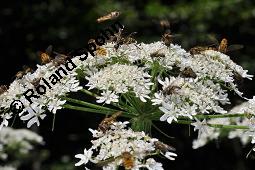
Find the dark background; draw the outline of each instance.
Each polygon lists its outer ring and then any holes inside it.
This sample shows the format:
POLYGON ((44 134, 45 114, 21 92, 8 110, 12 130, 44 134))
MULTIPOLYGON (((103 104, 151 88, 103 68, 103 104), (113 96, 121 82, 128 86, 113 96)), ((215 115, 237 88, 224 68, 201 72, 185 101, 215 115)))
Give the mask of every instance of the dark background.
MULTIPOLYGON (((230 44, 244 44, 244 49, 229 54, 233 60, 247 69, 251 74, 255 74, 255 47, 255 0, 204 0, 154 1, 150 0, 140 1, 131 0, 123 2, 114 0, 92 0, 69 1, 59 0, 35 1, 9 1, 0 2, 0 46, 1 50, 0 71, 0 84, 8 84, 13 81, 17 71, 21 70, 24 64, 34 68, 40 61, 36 54, 37 51, 46 49, 48 45, 52 44, 55 50, 64 53, 85 46, 88 40, 96 36, 99 30, 109 26, 111 22, 98 24, 94 21, 100 16, 116 9, 122 13, 119 20, 124 26, 127 32, 138 32, 136 39, 140 42, 151 42, 160 40, 162 30, 158 23, 162 18, 170 21, 173 34, 182 34, 175 42, 188 49, 196 45, 209 45, 213 43, 209 37, 214 36, 219 40, 224 37, 228 39, 230 44)), ((39 128, 33 128, 45 138, 46 145, 38 149, 37 156, 29 163, 24 162, 22 169, 68 170, 79 169, 85 169, 82 167, 74 168, 74 155, 83 152, 84 147, 90 147, 91 135, 87 128, 95 128, 104 116, 81 112, 65 110, 57 113, 54 132, 51 131, 52 115, 48 116, 39 128)), ((167 143, 171 143, 177 150, 178 157, 176 161, 163 160, 165 169, 230 170, 254 170, 254 160, 252 155, 246 159, 246 155, 252 146, 242 147, 239 140, 228 140, 223 138, 219 140, 211 142, 203 148, 195 150, 191 150, 192 139, 197 136, 193 131, 189 132, 189 127, 182 125, 167 125, 167 123, 156 123, 163 131, 176 138, 172 139, 165 138, 155 130, 152 131, 153 136, 161 139, 167 143)), ((246 97, 251 97, 255 94, 254 81, 245 81, 242 87, 246 97)), ((14 127, 25 127, 25 124, 16 122, 14 127)), ((233 104, 242 101, 233 95, 233 104)))

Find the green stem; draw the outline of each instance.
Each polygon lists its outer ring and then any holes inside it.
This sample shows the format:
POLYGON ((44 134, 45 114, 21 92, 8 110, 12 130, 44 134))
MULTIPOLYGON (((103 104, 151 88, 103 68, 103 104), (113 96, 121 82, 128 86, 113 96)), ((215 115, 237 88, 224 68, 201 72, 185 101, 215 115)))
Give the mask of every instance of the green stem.
POLYGON ((195 117, 199 119, 216 118, 220 118, 235 117, 246 117, 246 115, 244 114, 218 114, 216 115, 196 115, 192 116, 195 117))
POLYGON ((153 123, 152 124, 152 125, 154 128, 165 136, 169 138, 175 138, 168 135, 165 133, 153 123))
POLYGON ((63 99, 68 101, 74 103, 89 107, 100 110, 104 110, 115 111, 115 112, 119 110, 117 110, 113 109, 102 106, 101 106, 87 102, 76 99, 74 99, 66 97, 62 97, 63 99))
POLYGON ((123 96, 126 100, 131 106, 131 107, 135 108, 131 110, 133 111, 139 111, 140 110, 138 105, 136 104, 135 99, 130 97, 129 94, 125 93, 124 95, 123 93, 123 96))
MULTIPOLYGON (((88 108, 78 106, 68 105, 70 104, 67 104, 63 105, 63 108, 74 110, 81 111, 89 112, 93 113, 97 113, 106 115, 115 113, 117 111, 105 110, 100 110, 96 109, 88 108)), ((135 116, 126 112, 123 112, 122 115, 124 117, 131 118, 135 116)))
MULTIPOLYGON (((81 89, 80 91, 90 96, 94 97, 98 97, 98 95, 94 93, 93 93, 90 91, 85 89, 81 89)), ((111 105, 112 105, 123 110, 124 110, 126 109, 120 106, 118 105, 120 104, 115 103, 111 103, 111 105)))
POLYGON ((98 97, 98 95, 94 93, 93 93, 90 91, 85 89, 81 89, 80 91, 86 94, 94 97, 98 97))
POLYGON ((154 92, 156 89, 156 83, 155 79, 156 75, 156 70, 154 67, 152 70, 152 75, 151 82, 154 82, 153 86, 152 84, 151 92, 152 90, 151 94, 154 94, 154 92))
MULTIPOLYGON (((112 109, 101 106, 100 106, 82 101, 68 98, 69 101, 86 106, 88 106, 97 109, 93 109, 75 106, 69 105, 64 105, 65 108, 83 111, 93 112, 96 113, 107 114, 118 111, 113 109, 112 109)), ((220 114, 218 115, 195 115, 194 117, 198 118, 199 119, 206 119, 221 118, 240 117, 245 117, 248 115, 244 114, 220 114)), ((211 127, 217 128, 230 129, 249 129, 249 127, 248 126, 234 125, 213 124, 208 123, 207 125, 211 127)), ((181 118, 186 118, 184 117, 180 117, 181 119, 178 119, 178 122, 173 122, 175 123, 182 124, 186 124, 191 125, 189 124, 194 123, 194 121, 188 120, 184 120, 181 118)), ((95 94, 85 89, 79 90, 91 96, 97 97, 98 95, 95 94)), ((124 96, 126 99, 131 105, 132 106, 136 108, 137 107, 135 103, 134 104, 130 98, 130 96, 124 95, 124 96)), ((126 114, 121 114, 125 117, 127 117, 131 118, 138 115, 136 115, 132 114, 132 115, 126 112, 126 114)), ((156 119, 156 117, 152 118, 155 120, 158 120, 158 115, 156 119)))
MULTIPOLYGON (((247 117, 247 114, 243 113, 244 114, 224 114, 208 115, 193 115, 193 117, 195 117, 199 119, 207 119, 220 118, 224 118, 239 117, 247 117)), ((161 117, 162 113, 161 111, 157 111, 152 113, 155 115, 152 115, 153 120, 155 119, 159 119, 161 117)), ((182 119, 186 119, 187 117, 180 116, 179 118, 182 119)))
MULTIPOLYGON (((249 129, 249 128, 248 126, 232 125, 215 124, 213 124, 207 123, 206 125, 212 127, 217 128, 232 129, 249 129)), ((191 125, 189 124, 194 123, 193 121, 189 120, 179 120, 178 118, 178 122, 173 121, 175 122, 173 123, 184 124, 191 125)))

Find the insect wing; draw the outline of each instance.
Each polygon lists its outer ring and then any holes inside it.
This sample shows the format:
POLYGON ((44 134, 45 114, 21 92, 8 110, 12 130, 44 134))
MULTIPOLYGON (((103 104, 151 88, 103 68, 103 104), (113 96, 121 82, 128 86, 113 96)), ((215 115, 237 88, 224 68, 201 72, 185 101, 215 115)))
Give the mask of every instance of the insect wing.
POLYGON ((234 45, 230 45, 227 49, 227 51, 232 51, 239 50, 243 48, 244 48, 244 46, 240 44, 232 44, 234 45))
POLYGON ((53 48, 52 44, 51 46, 50 44, 45 51, 49 56, 51 55, 53 48))
POLYGON ((116 160, 117 159, 118 159, 122 156, 119 156, 115 158, 113 157, 111 157, 97 163, 96 165, 101 167, 106 165, 116 160))

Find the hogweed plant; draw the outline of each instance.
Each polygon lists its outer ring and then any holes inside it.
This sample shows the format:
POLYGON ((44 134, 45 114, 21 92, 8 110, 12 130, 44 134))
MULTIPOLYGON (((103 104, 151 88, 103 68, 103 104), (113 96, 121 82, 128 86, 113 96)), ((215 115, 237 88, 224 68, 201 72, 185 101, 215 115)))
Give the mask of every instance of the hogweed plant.
POLYGON ((41 121, 51 112, 54 116, 59 109, 69 109, 75 111, 80 111, 103 114, 112 116, 106 118, 98 125, 98 129, 90 129, 93 138, 91 147, 87 149, 81 154, 74 156, 79 159, 75 166, 86 165, 89 161, 105 170, 115 169, 121 165, 126 169, 138 169, 143 168, 151 170, 158 170, 163 169, 162 164, 153 158, 157 155, 162 155, 170 160, 175 160, 177 155, 173 147, 151 136, 150 131, 154 121, 166 121, 170 127, 173 123, 193 125, 194 131, 198 131, 198 137, 193 143, 193 149, 199 148, 204 145, 210 140, 218 138, 223 130, 228 132, 228 138, 239 137, 244 145, 249 142, 255 143, 255 97, 247 100, 238 89, 238 82, 242 79, 252 79, 253 76, 248 74, 243 68, 232 61, 228 55, 224 54, 224 50, 217 48, 208 48, 196 47, 189 51, 184 50, 181 46, 164 41, 160 41, 148 44, 131 41, 125 41, 121 37, 97 47, 94 53, 85 55, 76 56, 69 58, 64 56, 66 63, 58 63, 59 59, 49 59, 46 64, 38 65, 34 72, 28 72, 13 81, 8 88, 4 85, 0 96, 2 124, 1 128, 9 125, 9 121, 16 116, 27 123, 28 128, 34 125, 40 126, 41 121), (229 93, 234 93, 240 96, 246 103, 230 111, 225 110, 224 106, 230 104, 229 93), (71 93, 81 93, 93 97, 97 104, 91 101, 85 101, 72 97, 71 93), (19 113, 14 112, 10 107, 13 101, 21 101, 23 110, 19 113), (121 122, 117 121, 118 116, 126 117, 129 121, 121 122), (43 93, 39 97, 34 92, 43 93), (24 94, 30 95, 29 101, 24 94), (39 86, 43 83, 47 85, 39 86))

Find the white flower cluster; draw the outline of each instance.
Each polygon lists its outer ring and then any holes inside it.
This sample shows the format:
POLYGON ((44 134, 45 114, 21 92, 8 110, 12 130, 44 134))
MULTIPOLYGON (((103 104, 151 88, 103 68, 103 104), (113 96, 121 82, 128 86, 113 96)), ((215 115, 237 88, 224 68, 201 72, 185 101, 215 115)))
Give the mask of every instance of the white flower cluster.
POLYGON ((28 127, 34 124, 40 125, 39 120, 46 117, 45 111, 48 110, 55 114, 57 110, 61 108, 67 102, 60 97, 70 92, 76 92, 82 89, 76 76, 82 76, 89 82, 85 87, 97 94, 97 102, 109 104, 119 102, 120 96, 125 93, 132 92, 142 102, 151 102, 163 112, 162 121, 166 120, 170 123, 175 120, 180 116, 185 116, 191 118, 197 114, 207 114, 212 112, 222 114, 226 113, 222 105, 230 103, 228 97, 228 93, 231 89, 241 96, 243 94, 237 89, 236 78, 247 78, 251 80, 252 76, 247 74, 247 70, 236 64, 226 55, 217 51, 208 50, 192 55, 177 45, 172 44, 168 47, 161 41, 148 44, 140 43, 125 44, 120 45, 118 49, 115 48, 116 43, 107 43, 99 48, 103 52, 96 51, 94 56, 77 56, 72 58, 72 62, 77 66, 65 76, 63 70, 59 70, 62 66, 56 66, 53 61, 44 65, 38 65, 35 72, 24 75, 21 79, 17 79, 10 85, 8 90, 0 95, 0 110, 3 121, 0 127, 8 125, 8 121, 14 114, 8 109, 13 100, 19 100, 24 104, 25 108, 23 112, 19 115, 21 120, 28 121, 28 127), (23 94, 28 89, 39 90, 34 83, 38 79, 48 87, 50 86, 44 80, 49 79, 51 83, 51 88, 38 98, 31 97, 32 103, 27 100, 23 94), (59 75, 63 76, 60 80, 59 75), (43 76, 44 79, 40 80, 43 76))
POLYGON ((237 113, 246 115, 242 118, 229 119, 231 120, 229 121, 234 121, 237 125, 246 126, 250 128, 248 130, 244 130, 238 129, 234 130, 229 133, 229 138, 233 138, 237 137, 240 138, 241 141, 243 145, 244 145, 251 141, 252 145, 253 144, 255 143, 255 96, 253 96, 253 98, 248 100, 248 101, 238 106, 237 106, 231 110, 231 113, 237 113))
POLYGON ((175 153, 168 151, 162 151, 158 149, 155 143, 159 140, 148 136, 143 132, 136 132, 126 126, 130 122, 114 122, 109 129, 105 132, 89 129, 92 133, 95 140, 92 140, 92 146, 89 150, 85 149, 83 154, 77 154, 75 157, 80 159, 80 161, 74 165, 78 166, 89 163, 89 161, 93 163, 103 167, 104 170, 115 170, 119 166, 123 166, 127 169, 137 170, 142 167, 151 170, 163 170, 162 164, 156 161, 152 158, 147 158, 153 155, 161 154, 170 160, 174 160, 176 155, 175 153))
POLYGON ((98 103, 100 103, 104 102, 108 104, 112 102, 118 102, 118 98, 120 93, 125 93, 130 91, 135 93, 137 97, 138 97, 142 100, 140 101, 146 102, 145 98, 149 98, 148 94, 150 93, 150 85, 154 84, 150 82, 150 75, 147 73, 145 73, 143 68, 139 68, 138 66, 130 65, 118 64, 114 64, 104 68, 93 75, 87 78, 89 82, 86 86, 89 86, 89 90, 94 88, 102 90, 103 92, 101 93, 102 97, 99 97, 98 103))
POLYGON ((17 169, 11 166, 0 166, 0 170, 15 170, 17 169))
POLYGON ((86 77, 89 81, 88 85, 90 89, 95 88, 103 91, 98 98, 98 102, 104 102, 108 104, 112 102, 118 102, 120 94, 130 91, 135 93, 138 98, 143 102, 151 100, 154 105, 159 105, 160 110, 164 113, 160 120, 166 120, 170 123, 175 120, 180 116, 186 116, 190 118, 194 115, 199 114, 218 113, 223 114, 227 113, 222 106, 230 103, 228 96, 229 88, 241 96, 243 94, 237 89, 236 80, 236 76, 251 79, 253 75, 248 75, 246 70, 236 64, 226 55, 217 51, 209 50, 204 51, 199 54, 192 55, 177 45, 172 44, 168 48, 162 41, 149 44, 125 44, 119 47, 118 50, 114 50, 114 43, 107 44, 103 47, 108 50, 108 54, 105 58, 99 57, 95 58, 91 57, 87 59, 88 66, 87 69, 90 74, 86 77), (166 74, 157 74, 158 78, 152 81, 154 68, 153 67, 156 62, 166 74), (157 88, 155 92, 152 87, 161 85, 163 88, 157 88), (119 63, 116 64, 116 59, 119 63))
POLYGON ((171 124, 172 120, 177 121, 177 116, 186 116, 192 119, 192 115, 209 113, 213 111, 217 113, 227 113, 219 104, 224 104, 229 102, 226 91, 222 90, 219 84, 215 84, 212 80, 199 80, 198 78, 194 79, 187 79, 180 77, 174 78, 176 77, 171 77, 164 80, 166 81, 158 80, 161 85, 163 86, 163 90, 155 94, 155 99, 152 100, 154 105, 159 104, 163 105, 159 109, 165 114, 161 118, 162 121, 168 120, 166 121, 171 124), (167 89, 170 87, 171 89, 167 89))
POLYGON ((221 132, 219 128, 216 128, 208 126, 207 123, 210 124, 221 124, 225 125, 229 124, 229 119, 227 118, 218 118, 216 119, 212 119, 208 121, 205 121, 205 120, 201 122, 200 120, 196 120, 196 122, 191 124, 194 126, 194 131, 198 130, 198 138, 193 141, 193 146, 192 144, 193 149, 196 149, 205 145, 209 142, 208 141, 214 140, 219 138, 221 132))
POLYGON ((0 160, 4 161, 8 159, 8 157, 10 154, 15 154, 13 155, 11 156, 25 155, 29 154, 29 151, 33 149, 33 145, 38 144, 43 144, 43 140, 42 137, 31 131, 24 129, 13 129, 8 127, 4 127, 1 131, 0 136, 0 160), (7 149, 12 149, 10 150, 7 149))
MULTIPOLYGON (((33 73, 29 72, 22 77, 23 78, 18 78, 11 83, 8 90, 0 95, 0 108, 5 113, 0 115, 3 120, 0 128, 4 126, 8 126, 8 119, 12 118, 13 114, 10 110, 10 105, 14 100, 18 100, 22 102, 24 106, 24 110, 19 114, 21 120, 28 121, 27 128, 36 123, 38 127, 40 124, 39 120, 45 118, 46 114, 43 113, 47 110, 55 114, 57 110, 62 108, 61 106, 67 101, 59 98, 69 92, 76 92, 82 88, 79 84, 79 82, 76 78, 77 74, 74 69, 72 72, 68 72, 65 70, 67 74, 61 73, 60 76, 62 77, 55 77, 51 76, 59 69, 64 67, 54 65, 52 61, 50 63, 43 65, 37 65, 37 69, 33 73), (50 86, 52 88, 47 88, 44 95, 35 94, 37 90, 36 89, 39 84, 43 84, 47 78, 52 79, 52 83, 55 84, 50 86), (34 97, 30 97, 31 103, 26 99, 24 93, 29 89, 31 89, 31 93, 30 91, 27 96, 34 95, 38 96, 38 98, 34 97)), ((72 61, 80 65, 79 60, 76 58, 72 61)), ((76 69, 80 67, 76 67, 76 69)), ((47 87, 46 85, 43 87, 47 87)))
POLYGON ((230 125, 230 124, 239 126, 248 127, 248 129, 232 129, 228 131, 228 138, 231 139, 236 138, 240 138, 241 143, 244 145, 248 144, 250 141, 253 145, 255 142, 255 97, 252 98, 254 99, 251 99, 235 107, 226 114, 243 114, 243 116, 241 117, 234 117, 218 118, 212 119, 208 121, 202 121, 196 120, 196 122, 192 124, 194 126, 194 130, 198 130, 198 134, 199 134, 197 139, 193 141, 193 148, 196 149, 203 146, 209 141, 215 139, 219 137, 221 133, 221 128, 216 128, 210 127, 206 124, 213 124, 230 125))

